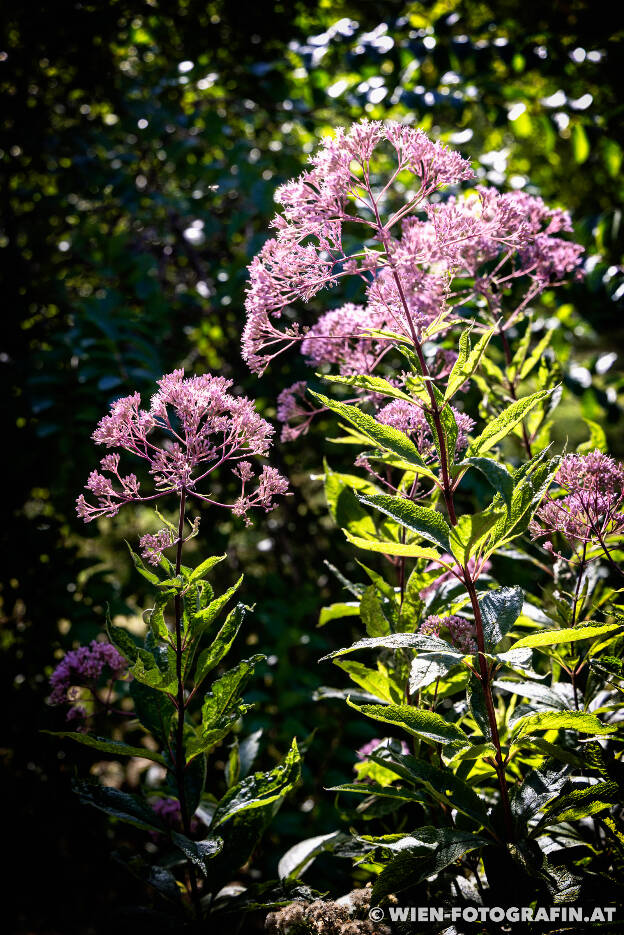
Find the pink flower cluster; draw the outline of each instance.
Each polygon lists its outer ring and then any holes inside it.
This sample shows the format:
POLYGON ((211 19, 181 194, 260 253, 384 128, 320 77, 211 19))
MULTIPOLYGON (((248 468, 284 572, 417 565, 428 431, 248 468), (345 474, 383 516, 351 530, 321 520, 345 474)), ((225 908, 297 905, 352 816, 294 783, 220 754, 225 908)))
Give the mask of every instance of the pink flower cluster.
POLYGON ((456 615, 442 616, 430 615, 420 625, 419 632, 424 635, 431 635, 439 637, 445 630, 450 637, 450 642, 458 649, 465 653, 471 653, 476 651, 475 626, 468 621, 456 615))
MULTIPOLYGON (((96 504, 89 503, 82 494, 77 500, 77 513, 87 522, 102 516, 114 516, 124 504, 132 502, 149 502, 169 493, 183 490, 203 501, 232 509, 236 515, 245 516, 251 507, 274 509, 274 497, 287 492, 288 482, 273 468, 264 466, 256 477, 247 458, 267 455, 274 429, 256 411, 250 399, 231 395, 232 380, 208 374, 186 378, 183 370, 177 370, 158 380, 158 390, 152 397, 149 409, 142 409, 139 393, 118 400, 112 404, 110 413, 101 420, 93 435, 95 441, 109 448, 122 449, 143 460, 154 479, 156 494, 141 496, 139 482, 134 474, 124 476, 119 473, 120 454, 107 454, 101 461, 101 469, 106 475, 93 470, 85 487, 95 498, 96 504), (217 469, 227 465, 241 484, 241 497, 232 505, 220 503, 198 492, 197 485, 217 469), (255 477, 255 487, 250 491, 250 484, 255 477)), ((160 552, 174 541, 165 530, 154 536, 143 537, 142 543, 147 559, 157 564, 160 552)))
MULTIPOLYGON (((580 543, 603 542, 606 537, 624 532, 624 514, 622 510, 624 498, 624 467, 596 449, 588 455, 569 454, 563 458, 555 479, 562 489, 562 496, 551 496, 540 506, 531 525, 532 538, 561 533, 574 548, 580 543)), ((546 542, 544 547, 553 552, 552 542, 546 542)))
MULTIPOLYGON (((409 403, 402 400, 393 400, 379 410, 376 417, 379 422, 393 427, 411 437, 419 451, 424 457, 432 457, 435 451, 432 432, 423 410, 419 405, 409 403)), ((464 413, 452 407, 458 430, 455 453, 463 451, 468 446, 468 434, 475 425, 474 420, 464 413)))
POLYGON ((467 304, 483 309, 488 322, 501 316, 500 295, 512 295, 512 308, 502 327, 508 327, 538 293, 577 272, 583 248, 557 235, 572 230, 568 213, 547 207, 541 199, 522 192, 504 193, 486 188, 436 204, 427 199, 440 188, 470 179, 474 174, 461 155, 430 139, 420 130, 393 122, 363 121, 324 139, 311 160, 311 168, 278 190, 276 198, 282 209, 272 223, 276 233, 251 264, 242 352, 252 370, 261 373, 272 358, 291 344, 303 341, 302 353, 315 363, 335 363, 345 372, 369 371, 381 346, 366 336, 369 328, 395 331, 408 337, 421 331, 446 308, 467 304), (354 274, 366 285, 367 307, 351 306, 325 317, 308 331, 296 318, 282 329, 277 325, 286 307, 298 300, 308 301, 320 290, 354 274), (392 185, 400 174, 410 173, 417 181, 406 202, 392 211, 391 195, 392 185), (393 167, 386 170, 381 151, 390 152, 393 167), (473 281, 469 284, 453 285, 456 279, 473 281))
POLYGON ((71 704, 67 717, 67 721, 82 720, 86 714, 86 708, 77 702, 80 697, 80 690, 83 685, 93 689, 103 673, 108 672, 111 680, 117 680, 126 674, 127 662, 112 644, 93 640, 90 644, 68 652, 49 678, 52 691, 48 702, 53 705, 71 704))

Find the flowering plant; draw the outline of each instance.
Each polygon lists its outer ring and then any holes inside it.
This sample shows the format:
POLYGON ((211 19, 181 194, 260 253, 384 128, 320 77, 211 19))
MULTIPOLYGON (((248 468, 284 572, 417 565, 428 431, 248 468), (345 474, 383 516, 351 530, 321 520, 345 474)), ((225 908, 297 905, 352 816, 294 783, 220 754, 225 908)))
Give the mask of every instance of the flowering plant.
MULTIPOLYGON (((367 635, 328 655, 354 684, 342 693, 350 709, 387 729, 357 765, 357 781, 334 786, 337 795, 363 797, 351 821, 368 820, 367 833, 354 829, 348 849, 341 834, 326 837, 322 851, 337 844, 373 876, 372 905, 407 889, 406 903, 500 904, 513 877, 515 906, 541 898, 559 902, 612 899, 610 875, 621 865, 622 828, 615 808, 623 791, 618 741, 624 620, 618 605, 623 469, 600 451, 605 435, 591 423, 591 440, 575 454, 555 455, 552 415, 563 394, 561 367, 549 348, 553 332, 534 315, 538 296, 581 274, 582 248, 564 236, 572 230, 569 214, 525 192, 502 193, 486 188, 458 191, 473 173, 464 158, 409 126, 364 121, 323 140, 306 173, 278 189, 274 234, 251 264, 243 352, 251 368, 260 373, 282 350, 297 345, 321 378, 352 394, 347 400, 309 390, 302 381, 283 391, 277 404, 285 441, 294 439, 326 412, 339 415, 344 434, 334 441, 353 446, 360 474, 338 474, 325 465, 325 489, 331 516, 357 552, 383 564, 371 568, 359 561, 368 585, 339 576, 352 598, 323 609, 320 623, 358 615, 367 635), (327 311, 305 328, 291 306, 351 277, 360 283, 364 300, 327 311), (590 854, 598 854, 592 875, 584 871, 590 854)), ((306 860, 283 859, 293 880, 320 850, 316 839, 296 852, 306 860)))
POLYGON ((130 870, 158 893, 162 904, 196 921, 227 904, 226 895, 216 896, 243 866, 283 800, 299 779, 300 757, 295 739, 283 761, 267 772, 251 772, 260 741, 257 733, 239 741, 242 717, 251 706, 242 700, 248 682, 265 657, 257 653, 225 671, 222 666, 250 609, 240 602, 220 621, 221 615, 240 587, 243 577, 219 595, 206 580, 226 555, 207 557, 194 568, 182 563, 185 542, 197 533, 197 519, 187 529, 189 500, 225 508, 246 519, 252 506, 272 510, 276 496, 287 492, 287 481, 267 465, 256 475, 247 457, 266 455, 274 429, 256 413, 251 400, 229 394, 230 381, 208 375, 186 378, 181 370, 163 377, 148 409, 142 409, 139 393, 116 401, 93 433, 95 442, 143 459, 154 482, 154 492, 145 493, 135 474, 121 475, 119 451, 104 455, 100 472, 92 471, 86 486, 93 503, 80 495, 77 511, 88 523, 102 516, 115 516, 124 504, 149 503, 172 495, 177 500, 178 523, 163 522, 162 528, 141 538, 144 560, 130 549, 135 567, 154 589, 154 606, 146 613, 147 627, 144 639, 139 641, 126 629, 107 620, 107 640, 69 651, 51 677, 51 704, 70 704, 68 718, 78 728, 57 733, 108 755, 135 758, 141 774, 139 793, 93 782, 78 781, 75 785, 81 800, 109 814, 114 819, 148 832, 149 840, 126 858, 130 870), (240 485, 240 497, 232 504, 221 503, 202 491, 202 483, 218 468, 231 470, 240 485), (233 731, 235 736, 227 758, 224 789, 206 789, 207 760, 233 731))

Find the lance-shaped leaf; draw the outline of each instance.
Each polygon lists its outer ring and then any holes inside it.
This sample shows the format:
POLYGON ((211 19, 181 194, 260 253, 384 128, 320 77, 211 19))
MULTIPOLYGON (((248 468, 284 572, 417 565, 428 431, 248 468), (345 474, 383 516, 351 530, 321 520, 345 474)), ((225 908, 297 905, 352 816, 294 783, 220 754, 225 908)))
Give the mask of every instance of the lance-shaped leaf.
POLYGON ((533 834, 539 834, 546 827, 555 823, 568 822, 582 819, 611 807, 621 801, 621 792, 616 782, 611 781, 607 782, 600 782, 582 789, 576 789, 556 799, 546 806, 543 816, 533 834))
POLYGON ((476 554, 488 536, 492 528, 503 513, 493 510, 471 514, 466 514, 458 517, 456 525, 450 528, 449 537, 452 553, 460 565, 465 566, 471 557, 476 554))
POLYGON ((458 427, 454 412, 450 405, 445 405, 443 396, 436 386, 432 383, 432 391, 438 406, 438 413, 439 427, 432 412, 425 408, 425 417, 430 429, 440 463, 441 463, 445 454, 447 467, 452 470, 457 443, 458 433, 458 427), (444 443, 444 451, 440 439, 440 433, 443 437, 444 443))
POLYGON ((431 798, 463 813, 480 825, 486 827, 490 827, 486 804, 479 797, 472 787, 448 768, 436 766, 414 756, 395 753, 387 750, 370 756, 372 760, 395 771, 401 778, 423 786, 431 798))
POLYGON ((309 390, 310 394, 323 405, 343 417, 369 439, 381 447, 394 452, 398 456, 411 463, 424 466, 424 462, 416 447, 409 437, 393 427, 381 424, 372 417, 364 413, 357 407, 336 401, 309 390))
POLYGON ((616 732, 617 726, 602 723, 596 715, 578 711, 562 711, 545 711, 522 716, 514 722, 510 739, 510 743, 516 743, 524 737, 542 731, 570 729, 589 735, 606 735, 616 732))
POLYGON ((129 543, 126 540, 126 544, 130 553, 133 563, 137 571, 149 582, 160 587, 161 579, 155 572, 149 570, 145 565, 142 559, 138 554, 134 552, 129 543))
POLYGON ((357 499, 356 492, 372 494, 376 493, 378 488, 368 481, 355 475, 349 475, 333 472, 325 461, 325 494, 330 513, 336 524, 341 528, 345 528, 355 535, 367 537, 376 536, 376 528, 373 520, 357 499))
POLYGON ((371 704, 359 706, 347 700, 350 707, 375 720, 402 728, 412 735, 433 743, 439 743, 451 745, 457 748, 470 746, 470 742, 462 730, 455 724, 447 720, 435 712, 406 705, 375 705, 371 704))
POLYGON ((161 754, 143 747, 136 747, 128 745, 121 741, 98 737, 87 733, 66 731, 43 731, 58 737, 69 738, 83 745, 94 748, 102 752, 110 753, 119 756, 141 757, 165 765, 165 761, 161 754))
POLYGON ((139 649, 137 658, 134 665, 130 670, 134 678, 146 685, 158 691, 173 695, 177 689, 177 680, 174 657, 170 661, 169 667, 161 668, 155 656, 147 650, 139 649))
POLYGON ((224 554, 220 556, 213 556, 208 558, 203 561, 190 572, 189 578, 189 582, 195 582, 205 577, 208 572, 216 565, 223 561, 227 556, 224 554))
POLYGON ((347 673, 353 682, 377 699, 391 703, 398 700, 401 694, 401 689, 391 676, 382 668, 375 670, 369 668, 360 663, 352 661, 342 661, 335 663, 347 673))
POLYGON ((482 457, 468 457, 454 467, 454 474, 463 468, 472 468, 478 470, 487 480, 493 489, 498 493, 500 493, 507 506, 511 506, 514 487, 513 479, 504 465, 490 458, 482 457))
POLYGON ((393 555, 408 558, 422 558, 432 561, 438 559, 439 553, 433 549, 424 547, 413 543, 404 543, 385 540, 373 539, 366 539, 356 536, 351 535, 347 530, 343 530, 345 536, 349 542, 355 546, 364 550, 389 555, 393 555))
POLYGON ((381 377, 377 376, 361 374, 348 375, 322 374, 315 375, 328 382, 357 387, 380 395, 397 399, 413 404, 413 398, 381 377))
POLYGON ((209 629, 224 607, 238 590, 245 576, 241 575, 234 585, 233 585, 222 594, 212 600, 206 607, 196 610, 194 608, 191 614, 193 636, 197 637, 204 633, 209 629))
POLYGON ((518 585, 513 587, 505 587, 489 592, 479 599, 486 649, 494 648, 500 642, 513 626, 522 611, 523 601, 523 591, 518 585))
POLYGON ((450 529, 443 516, 435 511, 421 506, 409 500, 384 494, 370 496, 359 495, 360 503, 373 507, 397 522, 402 526, 419 535, 423 538, 439 546, 446 552, 451 552, 449 537, 450 529))
POLYGON ((498 679, 493 682, 493 685, 500 690, 515 694, 547 707, 550 709, 563 710, 567 709, 569 703, 566 698, 558 694, 554 689, 542 684, 531 681, 516 681, 509 679, 498 679))
POLYGON ((514 473, 514 490, 509 511, 500 518, 493 530, 484 556, 488 556, 521 534, 527 529, 534 514, 539 506, 558 470, 559 464, 559 459, 555 458, 545 464, 538 464, 531 472, 521 469, 514 473))
POLYGON ((328 834, 318 836, 299 842, 292 847, 283 855, 278 864, 278 875, 280 880, 297 880, 310 867, 316 857, 325 851, 332 851, 336 845, 350 840, 350 836, 343 831, 335 831, 328 834))
POLYGON ((512 432, 512 431, 530 411, 550 394, 551 390, 543 390, 515 401, 487 425, 483 432, 475 439, 470 446, 468 454, 471 457, 483 454, 512 432))
POLYGON ((526 636, 514 643, 511 649, 528 648, 547 646, 552 646, 593 638, 618 630, 622 629, 622 623, 608 623, 602 624, 582 626, 552 630, 542 631, 526 636))
POLYGON ((201 652, 198 658, 195 675, 196 687, 200 684, 208 673, 223 659, 228 652, 241 627, 247 607, 240 602, 228 615, 223 625, 215 637, 210 646, 201 652))
POLYGON ((106 617, 106 630, 110 641, 130 663, 134 663, 138 656, 139 648, 129 631, 122 627, 114 626, 111 621, 109 612, 107 608, 106 617))
MULTIPOLYGON (((423 794, 403 787, 399 788, 388 785, 382 785, 373 781, 367 781, 366 783, 362 782, 346 783, 331 787, 327 787, 325 791, 332 792, 348 792, 365 796, 373 796, 403 801, 408 801, 422 803, 425 801, 423 794)), ((384 764, 385 769, 389 768, 384 764)))
POLYGON ((295 786, 300 777, 301 758, 298 749, 296 739, 293 739, 291 748, 282 763, 269 772, 255 774, 248 777, 228 791, 218 804, 213 816, 211 828, 215 830, 242 812, 263 808, 279 801, 295 786))
POLYGON ((115 788, 84 781, 74 781, 73 788, 82 803, 91 805, 106 813, 113 818, 126 822, 144 830, 156 831, 168 834, 169 828, 166 824, 143 799, 115 788))
POLYGON ((364 649, 397 649, 410 648, 427 652, 440 652, 454 654, 460 662, 464 655, 454 649, 452 645, 437 637, 415 633, 403 632, 372 638, 366 638, 356 642, 349 647, 345 647, 326 655, 318 660, 321 662, 364 649))
POLYGON ((417 835, 419 840, 415 845, 403 848, 387 865, 376 879, 371 896, 371 904, 377 904, 386 896, 417 885, 427 879, 433 877, 467 853, 486 844, 486 839, 474 833, 446 828, 433 828, 426 827, 418 829, 417 835))
POLYGON ((491 725, 488 715, 486 699, 482 681, 472 672, 468 681, 467 692, 467 699, 470 711, 478 727, 481 731, 487 744, 492 741, 491 725))
POLYGON ((365 627, 367 633, 369 637, 383 636, 390 632, 390 624, 383 612, 381 601, 377 595, 377 590, 374 585, 370 585, 365 591, 360 602, 360 615, 365 627))
POLYGON ((202 706, 202 719, 200 731, 204 732, 215 726, 223 716, 234 706, 237 699, 245 687, 256 666, 267 657, 261 654, 257 654, 250 658, 243 660, 235 667, 227 672, 213 683, 211 692, 207 694, 202 706))
POLYGON ((478 367, 484 352, 494 332, 494 327, 484 333, 476 344, 472 347, 469 328, 465 329, 460 336, 457 358, 449 375, 444 396, 445 403, 450 400, 470 376, 475 372, 478 367))

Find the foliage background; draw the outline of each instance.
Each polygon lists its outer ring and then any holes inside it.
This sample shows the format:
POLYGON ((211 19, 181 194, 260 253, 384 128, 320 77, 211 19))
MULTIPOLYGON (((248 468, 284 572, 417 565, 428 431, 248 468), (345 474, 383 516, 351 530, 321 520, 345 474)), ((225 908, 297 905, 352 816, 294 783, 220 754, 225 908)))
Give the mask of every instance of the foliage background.
MULTIPOLYGON (((94 637, 101 627, 106 600, 118 622, 138 627, 147 598, 118 545, 147 529, 151 516, 127 513, 95 530, 77 521, 72 505, 97 457, 88 436, 113 397, 137 389, 148 394, 157 376, 177 366, 226 373, 272 419, 279 390, 310 375, 296 354, 281 360, 259 382, 247 372, 238 352, 247 264, 266 236, 275 186, 300 171, 315 143, 330 127, 363 117, 409 119, 470 155, 484 178, 504 189, 521 185, 572 211, 577 236, 588 250, 587 281, 546 295, 536 313, 559 320, 557 355, 572 362, 568 383, 578 403, 560 412, 560 436, 575 445, 585 434, 578 412, 605 425, 613 454, 624 456, 620 407, 624 231, 622 223, 622 26, 612 5, 581 0, 413 3, 402 0, 263 2, 259 0, 194 0, 96 3, 64 0, 51 4, 29 0, 4 11, 0 49, 0 83, 3 101, 0 245, 5 309, 0 358, 4 420, 1 630, 5 811, 15 828, 5 880, 16 932, 87 933, 118 926, 117 908, 131 901, 134 885, 111 858, 104 818, 83 812, 68 789, 73 772, 103 771, 107 782, 137 781, 86 751, 67 751, 38 729, 61 726, 62 715, 46 707, 47 677, 62 651, 94 637)), ((323 563, 323 555, 345 571, 357 573, 326 513, 318 472, 322 449, 337 470, 349 463, 338 447, 324 442, 323 424, 292 446, 276 446, 273 462, 292 477, 294 496, 248 531, 230 520, 205 515, 196 548, 215 553, 231 541, 227 585, 239 567, 246 571, 246 599, 257 606, 245 640, 271 657, 256 685, 257 708, 248 726, 265 728, 262 766, 269 768, 294 735, 309 740, 303 786, 280 813, 254 864, 260 878, 270 878, 280 854, 302 837, 333 830, 341 819, 324 787, 352 778, 353 748, 371 738, 365 724, 344 725, 340 701, 313 702, 314 688, 333 677, 315 661, 346 640, 316 627, 319 607, 341 594, 323 563)), ((339 894, 350 887, 349 862, 330 867, 320 860, 310 882, 339 894)))

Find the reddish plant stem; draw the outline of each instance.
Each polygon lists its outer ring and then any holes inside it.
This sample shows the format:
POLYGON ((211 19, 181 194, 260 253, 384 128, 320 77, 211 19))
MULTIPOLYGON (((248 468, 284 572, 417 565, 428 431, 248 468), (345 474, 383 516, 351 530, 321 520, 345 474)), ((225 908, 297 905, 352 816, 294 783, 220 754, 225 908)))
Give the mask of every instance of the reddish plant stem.
MULTIPOLYGON (((183 660, 182 605, 181 592, 177 591, 174 599, 176 655, 177 699, 177 734, 175 752, 175 770, 183 831, 188 838, 191 833, 191 825, 188 813, 185 784, 185 772, 186 766, 184 732, 184 722, 186 705, 184 690, 184 677, 182 665, 183 660)), ((180 493, 180 505, 175 572, 176 577, 180 574, 184 531, 186 491, 183 487, 180 493)), ((188 868, 192 898, 197 919, 201 917, 201 906, 195 869, 189 861, 188 868)))
MULTIPOLYGON (((496 750, 494 765, 499 780, 505 825, 508 838, 513 841, 514 835, 513 822, 505 773, 505 765, 502 753, 491 689, 491 676, 485 657, 485 646, 482 617, 474 581, 467 564, 462 569, 465 585, 469 595, 475 620, 480 675, 492 741, 496 750)), ((458 523, 453 500, 453 491, 448 472, 448 458, 445 439, 440 417, 440 410, 433 388, 421 345, 416 332, 398 273, 389 252, 387 238, 382 237, 389 263, 406 316, 412 338, 431 404, 431 412, 438 440, 442 481, 443 494, 450 522, 454 526, 458 523)))

